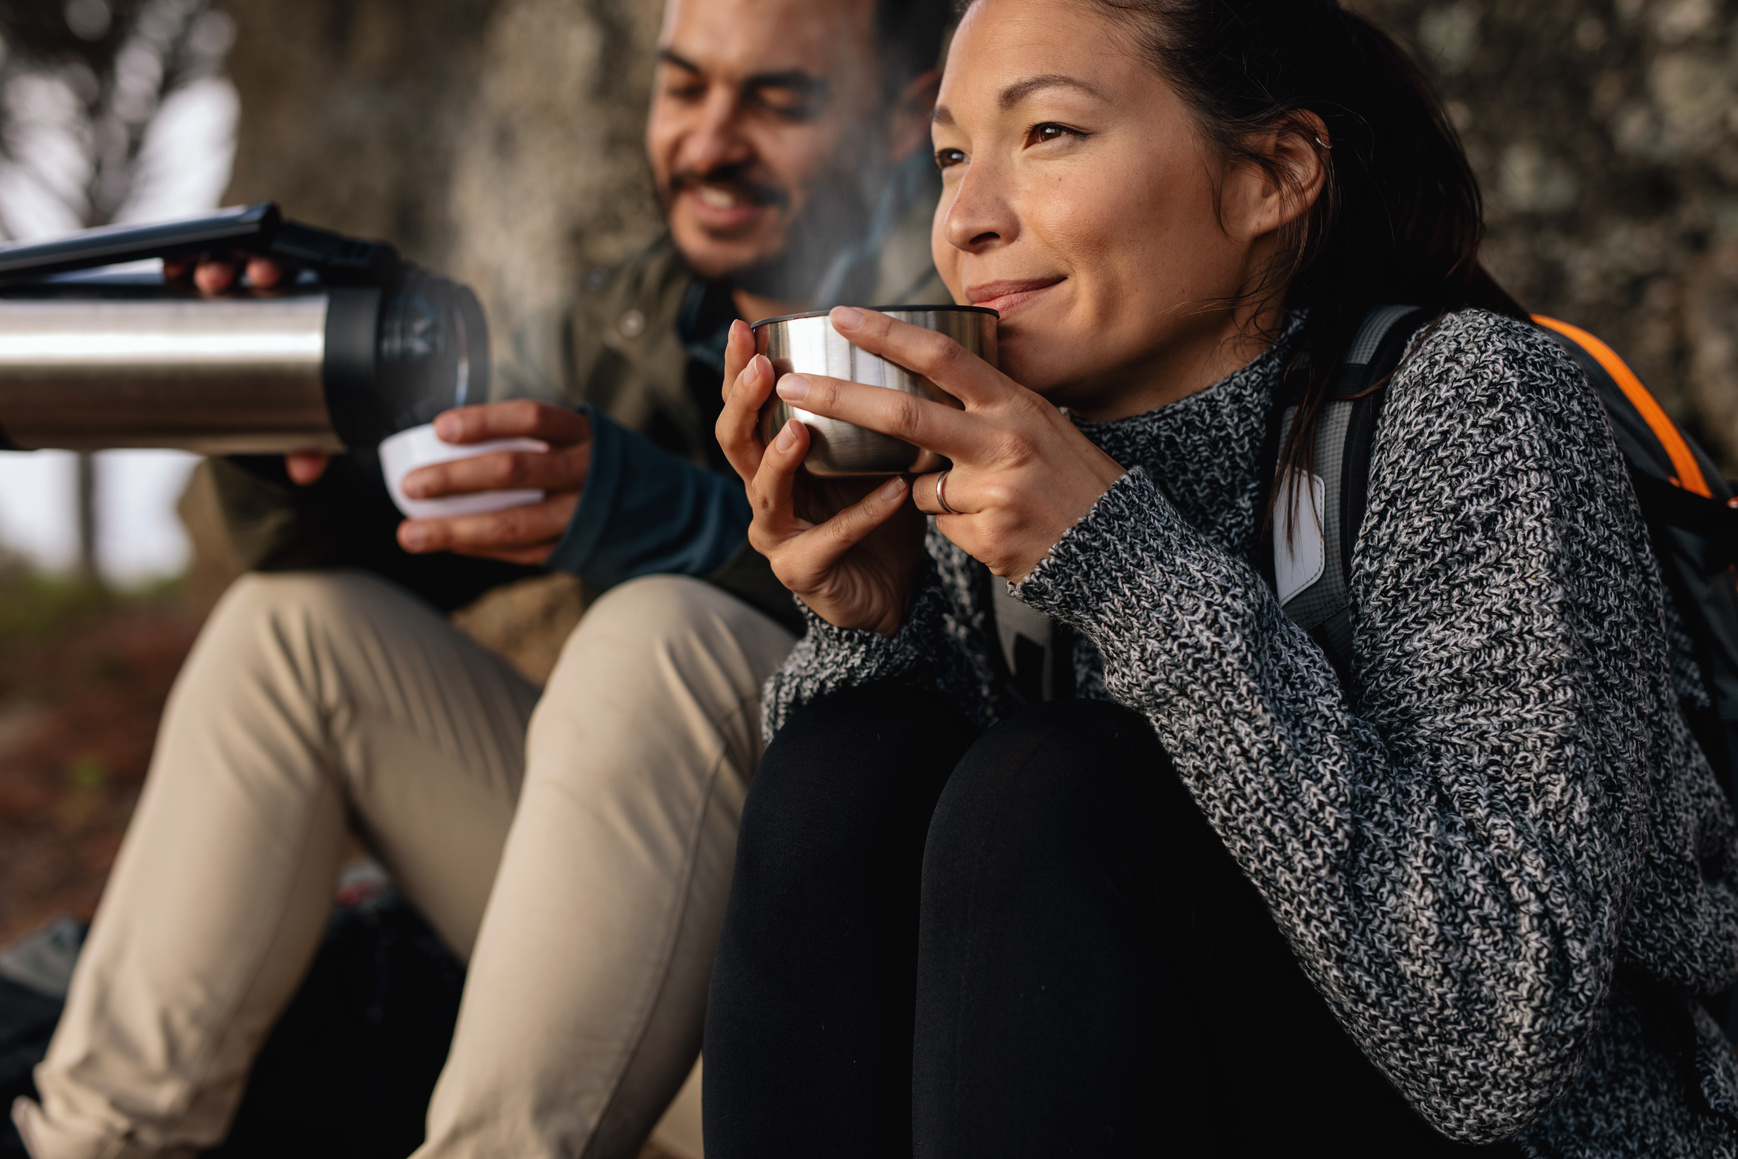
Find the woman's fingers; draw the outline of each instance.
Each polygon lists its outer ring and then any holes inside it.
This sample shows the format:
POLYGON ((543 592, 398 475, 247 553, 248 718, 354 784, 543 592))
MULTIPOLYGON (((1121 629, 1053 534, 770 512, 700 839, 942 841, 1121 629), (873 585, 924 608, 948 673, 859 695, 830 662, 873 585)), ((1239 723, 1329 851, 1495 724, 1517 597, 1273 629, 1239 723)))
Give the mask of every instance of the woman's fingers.
POLYGON ((912 492, 914 505, 925 514, 944 518, 950 515, 976 514, 979 508, 972 503, 969 486, 961 481, 952 469, 918 476, 912 480, 912 492))
POLYGON ((855 345, 924 376, 970 408, 990 405, 1024 390, 987 362, 942 333, 897 320, 879 312, 851 307, 835 307, 829 316, 835 330, 855 345))
POLYGON ((809 446, 809 431, 801 424, 793 420, 786 423, 766 448, 748 488, 749 499, 755 513, 751 537, 757 550, 769 555, 788 539, 810 528, 812 524, 800 517, 795 508, 796 476, 809 446))
POLYGON ((775 385, 779 397, 794 407, 884 433, 953 458, 969 457, 983 436, 983 425, 956 408, 898 390, 874 386, 817 375, 786 374, 775 385))
POLYGON ((745 483, 753 480, 759 471, 765 449, 759 431, 761 410, 772 392, 774 376, 770 362, 763 355, 753 355, 735 378, 715 426, 716 436, 730 463, 745 483))
POLYGON ((752 330, 747 324, 739 319, 731 323, 727 339, 724 375, 721 386, 721 395, 727 402, 737 378, 754 354, 754 340, 752 330))
POLYGON ((799 594, 819 588, 838 565, 843 556, 891 519, 903 506, 908 488, 903 477, 895 476, 856 503, 841 510, 825 522, 792 536, 774 562, 780 580, 799 594))

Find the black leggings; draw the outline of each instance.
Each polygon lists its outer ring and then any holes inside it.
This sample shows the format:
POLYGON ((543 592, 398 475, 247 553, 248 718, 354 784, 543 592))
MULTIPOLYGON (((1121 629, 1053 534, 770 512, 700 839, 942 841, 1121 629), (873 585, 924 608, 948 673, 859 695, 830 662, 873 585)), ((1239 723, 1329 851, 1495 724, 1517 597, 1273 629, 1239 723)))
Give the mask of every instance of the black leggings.
POLYGON ((1297 965, 1264 906, 1186 792, 1145 720, 1119 706, 1080 700, 1053 701, 979 735, 960 714, 904 687, 876 685, 839 694, 800 711, 771 744, 745 804, 732 892, 713 977, 705 1043, 704 1128, 709 1159, 1018 1157, 1291 1154, 1312 1146, 1343 1155, 1518 1154, 1512 1147, 1470 1148, 1451 1144, 1419 1119, 1344 1033, 1297 965))

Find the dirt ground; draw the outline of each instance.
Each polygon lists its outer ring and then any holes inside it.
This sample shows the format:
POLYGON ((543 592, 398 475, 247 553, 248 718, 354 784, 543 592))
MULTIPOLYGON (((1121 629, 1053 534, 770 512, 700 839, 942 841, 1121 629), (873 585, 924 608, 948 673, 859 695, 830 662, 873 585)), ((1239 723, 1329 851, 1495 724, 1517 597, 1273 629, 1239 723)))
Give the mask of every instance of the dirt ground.
POLYGON ((89 920, 138 795, 167 693, 197 631, 201 614, 176 586, 144 594, 115 595, 70 581, 47 580, 13 569, 0 569, 0 946, 61 913, 89 920))

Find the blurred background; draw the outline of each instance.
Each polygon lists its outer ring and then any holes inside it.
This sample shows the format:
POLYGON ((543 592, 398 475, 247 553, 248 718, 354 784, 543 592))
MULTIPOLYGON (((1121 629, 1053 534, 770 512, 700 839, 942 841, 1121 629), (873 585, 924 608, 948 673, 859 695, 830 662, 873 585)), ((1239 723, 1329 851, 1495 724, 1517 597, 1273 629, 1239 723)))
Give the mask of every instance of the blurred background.
MULTIPOLYGON (((92 225, 184 215, 219 205, 274 199, 298 220, 395 242, 407 256, 475 287, 500 338, 592 265, 625 256, 658 228, 639 142, 660 0, 0 0, 0 240, 36 240, 92 225)), ((1356 0, 1354 5, 1412 44, 1445 95, 1488 196, 1488 263, 1525 304, 1594 330, 1626 356, 1672 414, 1733 469, 1738 454, 1738 0, 1356 0)), ((194 459, 165 452, 0 454, 0 944, 57 911, 89 916, 142 777, 163 696, 204 612, 231 572, 194 459)), ((571 583, 556 578, 493 597, 460 620, 538 677, 580 606, 571 583)))

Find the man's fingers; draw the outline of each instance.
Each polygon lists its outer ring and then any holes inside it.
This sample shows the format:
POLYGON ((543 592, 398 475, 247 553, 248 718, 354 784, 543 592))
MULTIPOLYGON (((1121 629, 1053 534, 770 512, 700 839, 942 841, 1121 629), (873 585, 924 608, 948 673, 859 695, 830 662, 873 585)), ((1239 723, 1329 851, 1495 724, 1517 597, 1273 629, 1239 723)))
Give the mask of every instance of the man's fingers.
POLYGON ((715 426, 715 434, 731 465, 745 482, 752 480, 759 471, 764 450, 759 431, 761 411, 772 390, 774 377, 770 362, 762 355, 753 355, 737 375, 715 426))
POLYGON ((992 404, 1024 390, 989 363, 971 353, 941 333, 898 320, 878 312, 850 307, 835 307, 829 317, 836 331, 853 344, 925 376, 970 408, 992 404))
POLYGON ((237 268, 233 263, 221 261, 200 261, 195 269, 193 278, 195 286, 201 293, 212 295, 224 293, 235 285, 237 278, 237 268))
POLYGON ((587 418, 578 412, 525 399, 461 407, 443 412, 434 421, 436 436, 449 443, 466 444, 501 438, 524 437, 535 438, 556 446, 568 446, 586 441, 591 435, 587 418))
POLYGON ((563 534, 579 502, 578 494, 566 493, 540 502, 488 513, 440 519, 416 519, 403 521, 398 527, 398 542, 408 553, 423 553, 445 551, 502 558, 502 552, 520 552, 552 544, 563 534))
POLYGON ((321 452, 292 452, 285 455, 286 473, 292 482, 300 486, 310 485, 322 477, 329 463, 329 456, 321 452))
POLYGON ((269 289, 277 287, 285 278, 286 271, 277 263, 269 259, 255 256, 247 261, 246 274, 249 284, 258 289, 269 289))
POLYGON ((903 505, 908 489, 904 477, 896 476, 854 504, 843 509, 825 522, 806 531, 789 544, 776 562, 780 579, 799 592, 819 586, 844 555, 892 518, 903 505))
POLYGON ((547 563, 560 539, 553 539, 527 548, 492 550, 481 549, 466 553, 474 556, 524 566, 537 566, 547 563))
POLYGON ((546 452, 524 451, 504 451, 429 465, 407 473, 402 484, 406 495, 413 499, 429 499, 454 494, 513 489, 538 489, 550 492, 569 491, 583 486, 590 456, 586 447, 569 447, 546 452))
POLYGON ((206 294, 221 294, 237 286, 244 272, 248 285, 260 289, 272 289, 287 280, 288 271, 277 262, 241 251, 234 251, 226 257, 204 256, 196 262, 188 258, 165 259, 162 265, 165 279, 172 282, 184 280, 190 275, 196 288, 206 294))
POLYGON ((793 407, 844 421, 893 436, 956 459, 969 456, 977 447, 982 428, 963 412, 947 405, 900 391, 811 374, 788 374, 779 379, 776 389, 779 396, 793 407))

